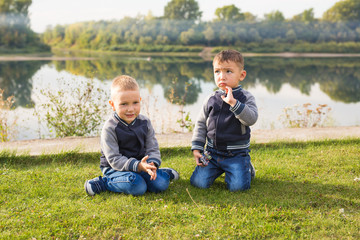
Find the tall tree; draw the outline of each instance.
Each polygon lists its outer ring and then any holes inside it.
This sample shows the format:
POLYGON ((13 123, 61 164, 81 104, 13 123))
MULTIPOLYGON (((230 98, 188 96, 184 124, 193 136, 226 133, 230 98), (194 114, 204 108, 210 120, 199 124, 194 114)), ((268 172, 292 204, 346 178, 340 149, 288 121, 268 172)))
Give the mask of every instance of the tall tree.
POLYGON ((245 12, 244 15, 245 20, 244 18, 244 20, 248 22, 255 22, 257 19, 257 17, 251 13, 249 12, 245 12))
POLYGON ((215 12, 215 14, 217 17, 217 19, 215 20, 222 21, 240 21, 245 19, 245 17, 243 13, 241 13, 239 8, 238 8, 233 4, 231 5, 224 6, 221 8, 217 8, 215 12))
POLYGON ((202 13, 199 9, 198 3, 194 0, 172 0, 165 6, 164 11, 164 18, 168 19, 183 20, 200 20, 202 13))
POLYGON ((332 7, 323 14, 323 20, 332 22, 343 21, 356 21, 360 20, 360 1, 358 0, 345 0, 335 3, 333 7, 332 7))
POLYGON ((283 22, 285 19, 283 15, 280 11, 274 11, 270 13, 263 15, 265 16, 265 20, 271 22, 283 22))
POLYGON ((7 14, 11 13, 28 15, 28 9, 32 2, 32 0, 0 0, 0 14, 7 14))
POLYGON ((29 27, 28 9, 31 4, 32 4, 32 0, 0 0, 0 15, 3 22, 6 18, 6 23, 9 25, 21 24, 26 26, 29 27))
POLYGON ((0 0, 0 47, 10 47, 21 48, 25 47, 30 44, 34 44, 38 41, 36 36, 34 32, 30 28, 30 21, 28 15, 28 9, 32 2, 32 0, 0 0))
POLYGON ((292 20, 296 21, 307 22, 313 22, 315 19, 314 15, 313 8, 309 8, 311 9, 305 10, 301 13, 299 14, 294 16, 292 20))

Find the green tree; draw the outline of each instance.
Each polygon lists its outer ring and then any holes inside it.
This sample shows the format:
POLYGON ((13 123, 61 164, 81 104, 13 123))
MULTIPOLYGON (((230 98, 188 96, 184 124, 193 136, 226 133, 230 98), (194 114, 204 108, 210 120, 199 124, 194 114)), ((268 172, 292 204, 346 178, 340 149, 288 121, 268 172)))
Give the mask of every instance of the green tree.
POLYGON ((278 11, 274 11, 270 13, 264 15, 266 21, 273 22, 283 22, 285 19, 283 15, 280 11, 276 10, 278 11))
POLYGON ((235 35, 232 31, 227 28, 228 27, 223 26, 220 31, 219 34, 219 38, 222 44, 230 45, 233 41, 235 39, 235 35))
POLYGON ((28 9, 32 2, 32 0, 0 0, 0 47, 13 48, 23 48, 31 45, 35 45, 34 43, 38 41, 36 34, 30 29, 30 21, 28 15, 28 9))
POLYGON ((294 16, 292 20, 296 21, 307 22, 313 22, 315 19, 314 15, 313 8, 309 8, 311 9, 305 10, 301 13, 299 14, 294 16))
POLYGON ((203 35, 197 31, 195 31, 197 30, 192 28, 187 31, 182 32, 180 35, 180 41, 186 45, 196 44, 201 42, 203 39, 203 35))
POLYGON ((245 20, 244 18, 244 20, 248 22, 255 22, 257 18, 256 16, 249 12, 245 12, 244 15, 245 20))
POLYGON ((215 32, 211 26, 209 26, 206 28, 207 29, 203 31, 203 34, 205 38, 208 42, 210 44, 215 38, 215 32))
POLYGON ((216 21, 241 21, 245 19, 245 17, 243 13, 241 13, 239 8, 238 8, 233 4, 231 5, 224 6, 221 8, 217 8, 215 12, 215 14, 217 17, 216 21))
POLYGON ((172 0, 165 6, 164 11, 164 18, 168 19, 183 20, 200 20, 202 13, 199 9, 198 3, 194 0, 172 0))
POLYGON ((0 14, 22 14, 27 17, 28 15, 28 9, 31 4, 32 4, 32 0, 0 0, 0 14))
POLYGON ((332 22, 343 21, 355 21, 360 20, 360 1, 358 0, 345 0, 335 3, 333 7, 332 7, 323 14, 323 20, 332 22))
POLYGON ((296 39, 297 38, 296 33, 293 29, 291 29, 287 31, 286 36, 287 41, 291 43, 294 43, 296 39))

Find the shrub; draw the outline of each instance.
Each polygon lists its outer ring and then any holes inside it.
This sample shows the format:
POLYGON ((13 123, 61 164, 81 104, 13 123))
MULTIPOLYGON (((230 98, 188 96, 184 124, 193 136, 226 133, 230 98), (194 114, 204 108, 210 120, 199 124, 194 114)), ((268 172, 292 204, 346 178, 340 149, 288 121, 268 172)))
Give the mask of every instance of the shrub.
POLYGON ((43 110, 37 110, 36 113, 39 117, 46 121, 47 125, 50 129, 55 131, 56 137, 77 136, 89 136, 98 134, 99 130, 99 127, 108 111, 107 101, 108 97, 104 90, 96 87, 93 80, 87 80, 78 82, 77 83, 77 87, 73 88, 70 84, 56 92, 46 89, 41 90, 41 93, 46 99, 42 105, 43 110))
POLYGON ((321 127, 325 126, 329 119, 329 113, 332 109, 326 104, 320 104, 314 109, 311 108, 312 104, 306 103, 301 106, 297 105, 292 107, 288 107, 284 109, 284 114, 280 116, 285 127, 295 128, 314 127, 321 127))
POLYGON ((10 131, 13 130, 16 123, 16 119, 10 122, 9 113, 14 102, 14 96, 11 96, 6 99, 3 99, 3 96, 4 90, 0 89, 0 136, 1 142, 5 142, 10 140, 12 134, 14 136, 14 132, 10 131))

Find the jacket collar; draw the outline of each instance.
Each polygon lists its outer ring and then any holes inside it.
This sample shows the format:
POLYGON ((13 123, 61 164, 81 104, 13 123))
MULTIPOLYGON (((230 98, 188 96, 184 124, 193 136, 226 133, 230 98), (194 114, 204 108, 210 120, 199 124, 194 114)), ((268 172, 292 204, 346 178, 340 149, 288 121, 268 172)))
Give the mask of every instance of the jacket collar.
POLYGON ((116 119, 121 123, 126 126, 133 125, 135 124, 137 118, 136 118, 129 124, 125 122, 125 121, 120 118, 116 112, 113 113, 115 114, 113 114, 116 119))

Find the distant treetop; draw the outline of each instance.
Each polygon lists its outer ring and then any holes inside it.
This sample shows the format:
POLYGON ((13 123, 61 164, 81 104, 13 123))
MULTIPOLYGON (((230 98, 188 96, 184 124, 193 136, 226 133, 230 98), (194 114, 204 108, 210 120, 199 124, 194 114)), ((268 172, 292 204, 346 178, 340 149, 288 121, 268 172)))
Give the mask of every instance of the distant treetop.
POLYGON ((332 22, 343 21, 359 21, 360 19, 360 1, 358 0, 345 0, 335 3, 333 7, 332 7, 323 14, 323 20, 332 22))
POLYGON ((183 20, 200 20, 202 15, 202 13, 199 9, 198 3, 194 0, 172 0, 165 6, 164 11, 164 18, 168 19, 183 20))

